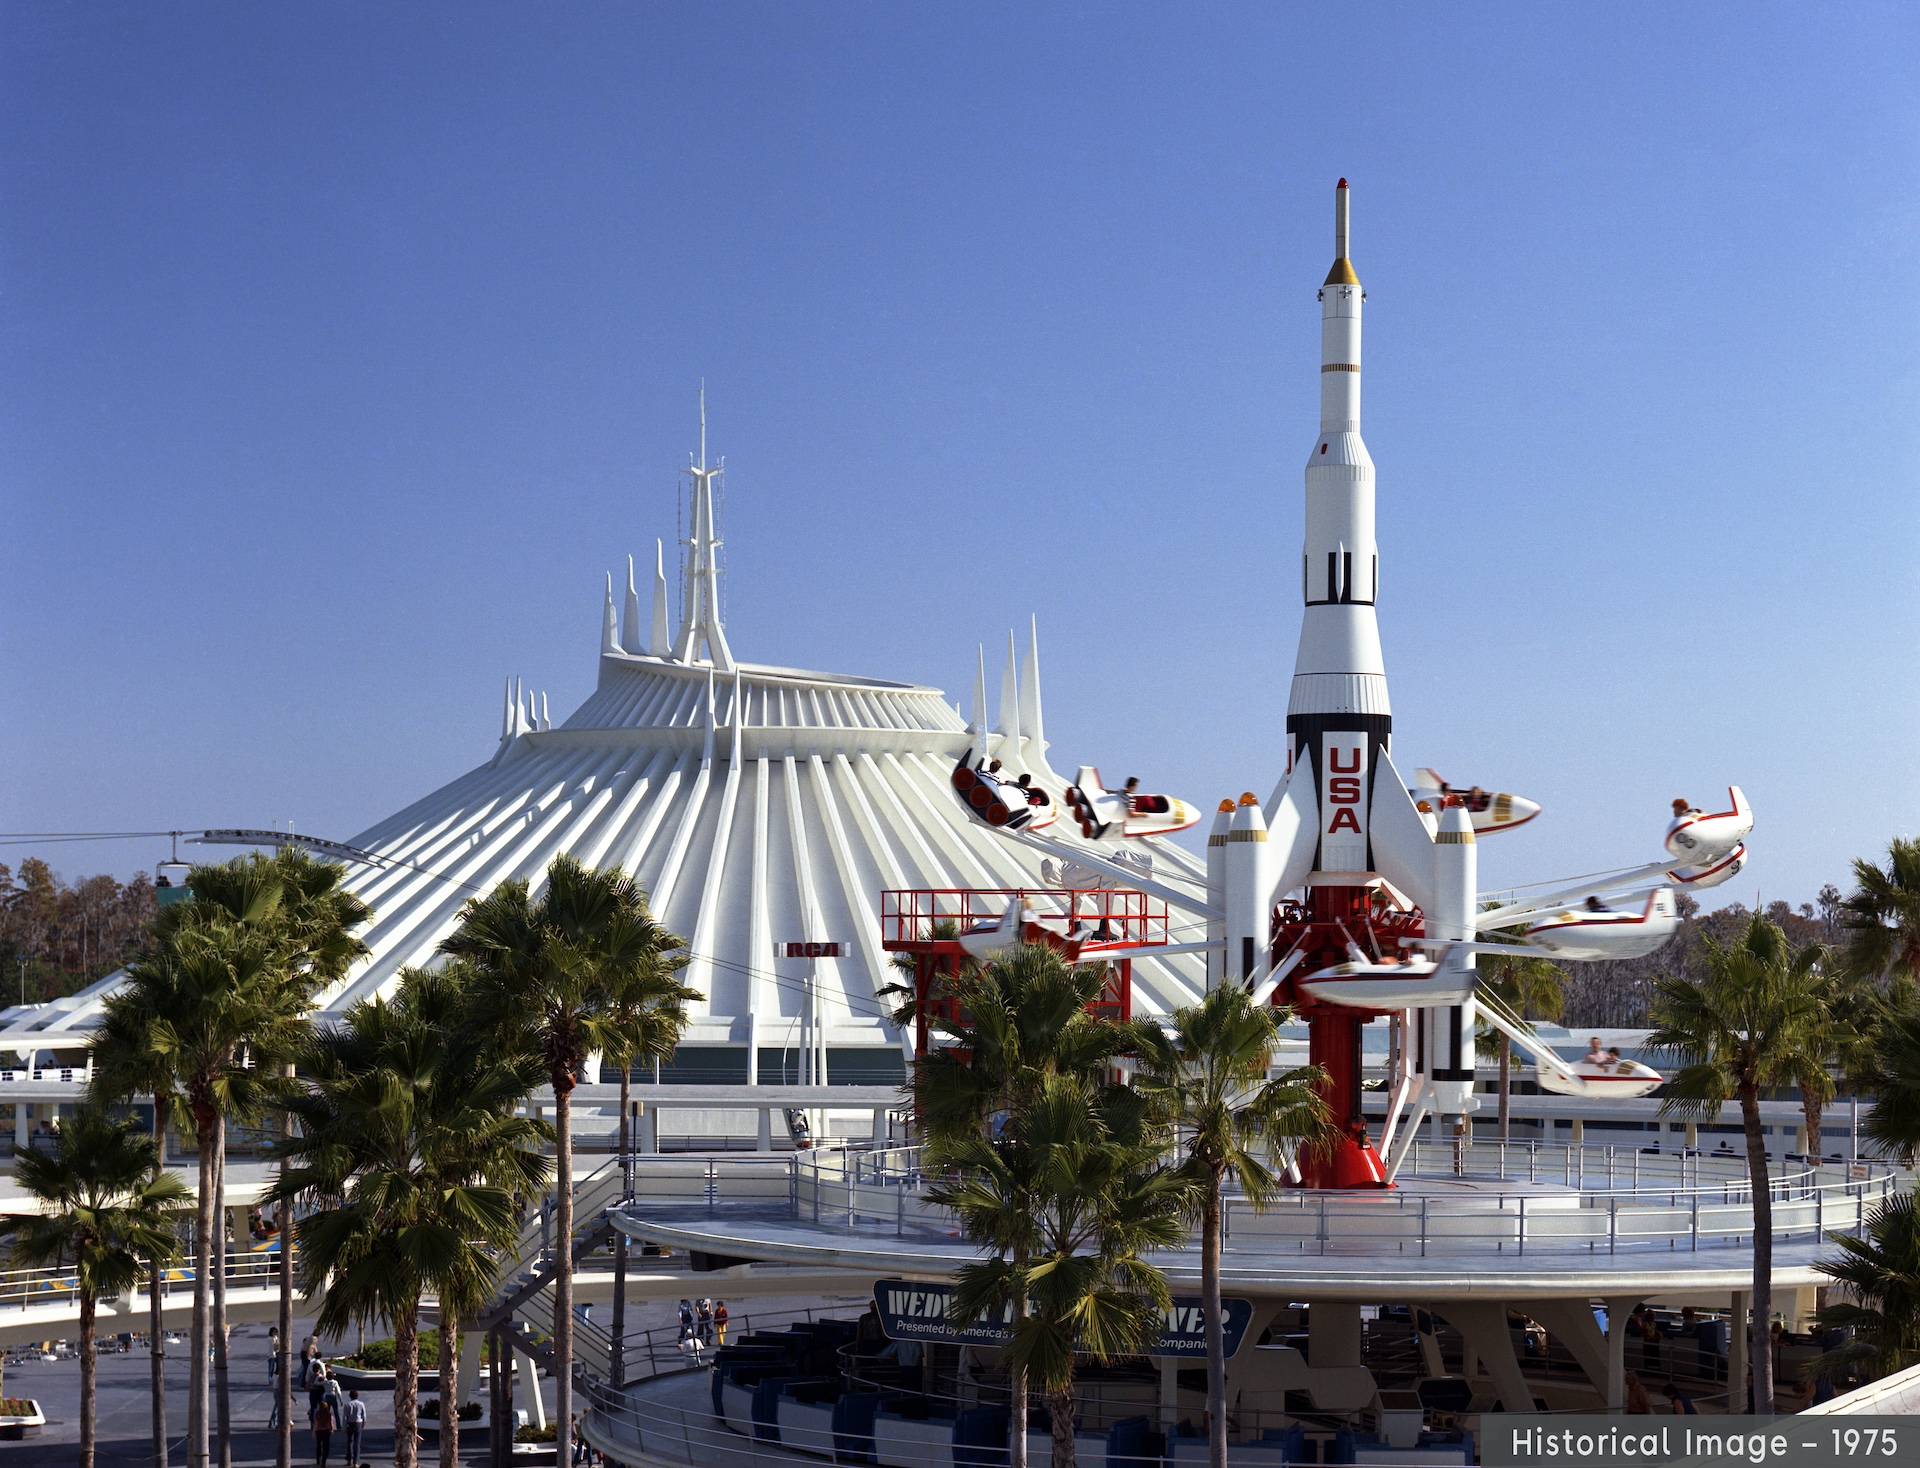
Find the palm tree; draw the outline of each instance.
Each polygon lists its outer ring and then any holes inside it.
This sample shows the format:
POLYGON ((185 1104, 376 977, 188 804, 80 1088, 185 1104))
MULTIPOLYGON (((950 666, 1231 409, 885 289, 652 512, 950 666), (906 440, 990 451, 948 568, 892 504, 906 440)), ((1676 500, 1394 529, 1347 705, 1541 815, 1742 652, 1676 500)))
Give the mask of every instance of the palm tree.
POLYGON ((1698 983, 1669 978, 1658 981, 1652 1007, 1650 1045, 1675 1059, 1682 1068, 1667 1083, 1662 1112, 1696 1116, 1714 1116, 1727 1101, 1738 1101, 1745 1134, 1753 1213, 1754 1254, 1750 1360, 1754 1374, 1753 1412, 1765 1415, 1773 1411, 1773 1369, 1769 1340, 1772 1246, 1770 1177, 1758 1105, 1765 1090, 1795 1083, 1819 1047, 1818 1031, 1825 1021, 1814 976, 1822 951, 1818 944, 1791 953, 1782 929, 1755 913, 1739 943, 1724 947, 1709 938, 1703 940, 1704 973, 1698 983))
MULTIPOLYGON (((151 1137, 154 1178, 164 1176, 166 1145, 173 1108, 169 1067, 144 1049, 145 1033, 131 1037, 119 1032, 125 1021, 110 1014, 101 1028, 96 1030, 91 1046, 93 1064, 88 1100, 90 1105, 101 1106, 143 1095, 152 1097, 151 1137)), ((166 1468, 169 1456, 165 1376, 164 1300, 159 1286, 163 1262, 177 1253, 177 1239, 170 1239, 168 1249, 151 1254, 147 1260, 148 1322, 150 1373, 151 1457, 155 1468, 166 1468)))
MULTIPOLYGON (((1494 954, 1481 957, 1479 971, 1479 986, 1504 1004, 1507 1011, 1526 1019, 1558 1021, 1564 1013, 1566 972, 1551 961, 1534 955, 1494 954)), ((1499 1137, 1502 1143, 1510 1141, 1511 1043, 1505 1032, 1496 1032, 1499 1060, 1497 1093, 1499 1137)), ((1495 942, 1519 941, 1503 935, 1487 935, 1495 942)))
POLYGON ((1884 1009, 1873 1037, 1878 1073, 1875 1101, 1861 1127, 1867 1138, 1909 1166, 1920 1156, 1920 1002, 1884 1009))
POLYGON ((1848 966, 1855 973, 1883 982, 1903 980, 1910 985, 1920 980, 1920 838, 1892 839, 1885 868, 1862 858, 1854 862, 1855 890, 1841 903, 1842 925, 1847 931, 1846 954, 1848 966))
MULTIPOLYGON (((1107 976, 1102 966, 1070 967, 1051 947, 1023 945, 985 969, 965 965, 947 984, 959 1017, 946 1010, 926 1020, 930 1035, 943 1040, 916 1063, 914 1095, 921 1128, 934 1157, 945 1142, 962 1143, 988 1135, 1035 1097, 1047 1076, 1099 1077, 1126 1051, 1127 1033, 1087 1012, 1104 991, 1107 976)), ((1029 1225, 1036 1200, 1011 1192, 1002 1199, 1007 1212, 993 1241, 1008 1259, 1012 1292, 1009 1303, 1017 1318, 1026 1315, 1025 1270, 1040 1241, 1029 1225)), ((1026 1468, 1028 1384, 1025 1359, 1016 1355, 1010 1362, 1010 1468, 1026 1468)), ((1020 1182, 1019 1174, 1009 1174, 1002 1182, 1020 1182)))
POLYGON ((967 1236, 988 1248, 991 1258, 964 1266, 957 1275, 953 1312, 963 1324, 1011 1309, 1011 1338, 1005 1350, 1012 1366, 1037 1381, 1050 1406, 1053 1468, 1072 1468, 1076 1460, 1074 1416, 1077 1355, 1083 1352, 1104 1363, 1147 1347, 1171 1303, 1165 1277, 1145 1255, 1181 1242, 1197 1188, 1181 1169, 1164 1167, 1164 1133, 1149 1124, 1147 1102, 1129 1088, 1074 1075, 1049 1074, 1020 1103, 996 1141, 977 1131, 929 1142, 928 1157, 944 1178, 929 1189, 929 1198, 955 1211, 967 1236), (1029 1252, 1024 1265, 1012 1257, 1016 1242, 1029 1252))
POLYGON ((511 1049, 538 1057, 554 1095, 556 1238, 553 1330, 557 1421, 564 1425, 572 1421, 572 1363, 573 1227, 571 1096, 588 1056, 618 1048, 613 996, 622 946, 647 919, 644 893, 625 873, 594 870, 563 854, 550 865, 542 898, 533 901, 525 880, 508 881, 465 905, 458 928, 441 944, 441 952, 471 961, 475 1004, 495 1017, 501 1041, 511 1049))
POLYGON ((1135 1081, 1156 1122, 1174 1127, 1188 1176, 1197 1184, 1208 1377, 1209 1463, 1224 1468, 1227 1460, 1227 1406, 1221 1277, 1225 1184, 1230 1178, 1254 1207, 1263 1207, 1279 1191, 1280 1181, 1268 1162, 1296 1147, 1324 1142, 1332 1130, 1321 1090, 1323 1076, 1315 1067, 1297 1068, 1269 1080, 1268 1065, 1285 1013, 1255 1002, 1240 984, 1225 984, 1211 991, 1200 1004, 1181 1008, 1171 1016, 1171 1031, 1151 1019, 1134 1026, 1141 1067, 1135 1081))
MULTIPOLYGON (((689 962, 685 942, 654 921, 642 898, 638 912, 624 912, 610 928, 604 948, 603 972, 610 986, 610 1034, 604 1056, 619 1068, 618 1146, 623 1168, 633 1142, 630 1131, 632 1069, 637 1063, 670 1059, 688 1023, 687 1005, 704 996, 678 982, 677 975, 689 962)), ((611 1369, 616 1383, 622 1378, 628 1241, 624 1232, 614 1231, 615 1282, 611 1324, 612 1352, 611 1369)))
POLYGON ((192 1121, 198 1153, 193 1322, 188 1411, 188 1455, 191 1468, 205 1468, 208 1456, 208 1357, 212 1348, 211 1283, 224 1263, 215 1250, 219 1137, 227 1114, 255 1114, 262 1098, 261 1073, 246 1063, 248 1057, 289 1054, 304 1027, 306 993, 288 979, 285 964, 268 933, 221 919, 178 927, 150 954, 129 966, 126 982, 105 1000, 103 1021, 92 1044, 106 1067, 140 1068, 171 1106, 192 1121))
POLYGON ((1920 1363, 1920 1197, 1909 1191, 1888 1199, 1871 1215, 1864 1240, 1833 1232, 1827 1238, 1841 1250, 1839 1257, 1820 1260, 1814 1267, 1849 1293, 1851 1300, 1825 1306, 1818 1315, 1821 1325, 1851 1331, 1851 1341, 1815 1359, 1806 1369, 1810 1377, 1843 1375, 1858 1369, 1878 1378, 1920 1363))
MULTIPOLYGON (((321 1298, 315 1324, 323 1333, 384 1319, 392 1325, 396 1350, 395 1468, 413 1468, 417 1461, 419 1316, 423 1297, 432 1292, 442 1302, 442 1335, 457 1332, 460 1315, 490 1295, 507 1252, 517 1242, 520 1202, 546 1184, 545 1126, 514 1113, 539 1076, 526 1058, 499 1052, 479 1027, 448 1020, 463 1011, 464 995, 436 976, 408 975, 392 1004, 377 999, 354 1006, 338 1029, 314 1035, 302 1051, 285 1102, 299 1129, 276 1148, 290 1163, 274 1192, 279 1200, 308 1199, 315 1205, 296 1226, 301 1289, 321 1298)), ((443 1432, 457 1419, 457 1390, 442 1384, 443 1432)))
MULTIPOLYGON (((145 1267, 171 1256, 174 1246, 171 1212, 185 1201, 188 1192, 178 1179, 156 1168, 152 1141, 136 1122, 112 1120, 102 1108, 88 1104, 64 1123, 52 1154, 15 1148, 16 1179, 42 1210, 18 1221, 10 1251, 17 1266, 72 1266, 79 1305, 81 1356, 80 1468, 93 1468, 97 1409, 96 1311, 99 1298, 133 1289, 145 1267)), ((151 1274, 148 1289, 157 1293, 151 1274)))

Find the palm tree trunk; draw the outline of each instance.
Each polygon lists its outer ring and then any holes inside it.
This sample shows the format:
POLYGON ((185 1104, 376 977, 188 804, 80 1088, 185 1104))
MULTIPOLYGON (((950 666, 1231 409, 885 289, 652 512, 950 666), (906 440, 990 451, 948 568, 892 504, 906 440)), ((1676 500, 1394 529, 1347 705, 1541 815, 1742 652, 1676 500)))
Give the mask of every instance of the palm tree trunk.
POLYGON ((1510 1138, 1510 1091, 1511 1085, 1510 1062, 1510 1040, 1503 1034, 1499 1041, 1498 1099, 1498 1120, 1500 1140, 1504 1145, 1510 1138))
POLYGON ((1051 1420, 1051 1468, 1076 1468, 1077 1458, 1073 1413, 1076 1393, 1070 1376, 1065 1389, 1048 1392, 1048 1403, 1051 1420))
POLYGON ((395 1326, 394 1453, 395 1468, 418 1468, 418 1297, 396 1313, 395 1326))
POLYGON ((573 1077, 563 1072, 554 1074, 556 1163, 555 1190, 555 1246, 557 1250, 553 1326, 557 1461, 567 1451, 572 1423, 573 1332, 571 1323, 573 1287, 572 1241, 573 1237, 572 1152, 570 1099, 573 1077))
POLYGON ((79 1468, 94 1468, 97 1407, 96 1296, 90 1291, 83 1291, 80 1296, 79 1326, 81 1351, 80 1370, 81 1415, 79 1449, 79 1468))
POLYGON ((438 1369, 439 1379, 438 1394, 440 1410, 439 1443, 439 1468, 459 1468, 459 1411, 461 1400, 459 1383, 460 1345, 458 1311, 442 1300, 439 1325, 440 1333, 438 1369))
POLYGON ((188 1413, 188 1468, 207 1468, 209 1440, 208 1425, 211 1276, 209 1266, 212 1249, 215 1190, 214 1117, 196 1115, 197 1171, 197 1198, 194 1245, 194 1292, 190 1338, 191 1353, 188 1413))
POLYGON ((1220 1271, 1223 1177, 1218 1169, 1209 1173, 1207 1192, 1203 1207, 1201 1246, 1201 1267, 1207 1371, 1208 1420, 1208 1457, 1210 1468, 1227 1468, 1227 1402, 1220 1271))
MULTIPOLYGON (((1009 1419, 1010 1448, 1009 1468, 1028 1468, 1028 1435, 1029 1429, 1028 1372, 1025 1364, 1014 1364, 1009 1373, 1010 1406, 1009 1419)), ((1015 1292, 1013 1307, 1013 1319, 1016 1323, 1026 1317, 1028 1302, 1024 1282, 1015 1292)), ((1012 1260, 1018 1279, 1025 1280, 1026 1253, 1023 1247, 1014 1250, 1012 1260)))
POLYGON ((212 1284, 213 1306, 212 1333, 217 1460, 219 1468, 232 1468, 230 1414, 228 1335, 228 1321, 226 1307, 226 1284, 228 1229, 225 1188, 226 1119, 222 1114, 215 1124, 215 1257, 212 1284))
MULTIPOLYGON (((294 1244, 291 1203, 283 1197, 279 1204, 277 1217, 279 1256, 278 1285, 278 1371, 275 1384, 278 1426, 276 1442, 276 1468, 292 1468, 293 1420, 293 1385, 291 1376, 293 1305, 292 1275, 294 1244)), ((281 1135, 284 1142, 293 1136, 292 1112, 282 1112, 281 1135)), ((279 1179, 284 1186, 288 1162, 283 1156, 279 1164, 279 1179)), ((284 1070, 290 1080, 296 1068, 289 1063, 284 1070)))
MULTIPOLYGON (((148 1258, 150 1384, 152 1433, 152 1461, 155 1468, 168 1468, 168 1447, 165 1372, 164 1316, 162 1294, 163 1262, 157 1255, 148 1258)), ((157 1176, 164 1170, 165 1148, 167 1133, 165 1114, 160 1096, 154 1097, 153 1130, 157 1176)))
MULTIPOLYGON (((624 1337, 626 1310, 626 1283, 629 1242, 624 1232, 616 1228, 614 1239, 614 1290, 611 1315, 610 1385, 617 1387, 624 1383, 624 1337)), ((619 1151, 623 1193, 632 1175, 630 1169, 630 1119, 631 1065, 622 1062, 619 1085, 619 1151)))
MULTIPOLYGON (((1758 1415, 1771 1415, 1774 1409, 1773 1365, 1770 1339, 1772 1246, 1770 1180, 1765 1141, 1761 1128, 1757 1088, 1743 1086, 1740 1095, 1752 1194, 1754 1259, 1749 1357, 1753 1383, 1752 1406, 1746 1409, 1758 1415)), ((1729 1383, 1730 1404, 1738 1403, 1743 1383, 1729 1383)))
POLYGON ((1807 1153, 1810 1161, 1817 1162, 1822 1154, 1822 1141, 1821 1124, 1823 1104, 1812 1092, 1802 1089, 1802 1100, 1807 1140, 1807 1153))

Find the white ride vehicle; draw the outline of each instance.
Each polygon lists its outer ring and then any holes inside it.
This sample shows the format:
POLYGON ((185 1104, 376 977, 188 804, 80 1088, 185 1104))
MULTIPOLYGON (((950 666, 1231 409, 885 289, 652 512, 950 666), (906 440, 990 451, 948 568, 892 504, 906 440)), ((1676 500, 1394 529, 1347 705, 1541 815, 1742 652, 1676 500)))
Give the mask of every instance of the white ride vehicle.
POLYGON ((1689 867, 1712 866, 1715 860, 1735 851, 1753 831, 1754 819, 1750 805, 1739 786, 1728 789, 1728 809, 1709 813, 1690 806, 1683 797, 1673 801, 1673 818, 1663 842, 1670 856, 1689 867))
POLYGON ((1524 931, 1528 943, 1564 958, 1575 960, 1598 960, 1640 957, 1655 951, 1674 934, 1678 921, 1673 889, 1661 885, 1652 889, 1633 908, 1621 910, 1607 906, 1599 897, 1589 898, 1584 904, 1551 913, 1524 931))
POLYGON ((1108 791, 1103 785, 1097 767, 1080 766, 1075 784, 1066 791, 1066 800, 1086 840, 1098 840, 1109 832, 1129 839, 1168 835, 1192 827, 1201 819, 1199 810, 1174 797, 1138 791, 1136 779, 1129 779, 1123 791, 1108 791))
POLYGON ((1490 792, 1477 785, 1464 790, 1450 785, 1433 769, 1422 767, 1415 772, 1412 794, 1423 817, 1436 815, 1448 795, 1462 800, 1476 836, 1518 828, 1540 814, 1541 806, 1532 800, 1506 792, 1490 792))
POLYGON ((1587 1056, 1569 1064, 1571 1076, 1547 1066, 1535 1066, 1535 1080, 1542 1090, 1559 1095, 1611 1099, 1628 1099, 1648 1095, 1664 1082, 1665 1077, 1647 1065, 1630 1059, 1596 1060, 1587 1056))
POLYGON ((1002 830, 1040 830, 1052 824, 1059 814, 1052 798, 1042 789, 1031 784, 1031 776, 1012 777, 986 765, 974 766, 970 749, 956 763, 951 776, 951 783, 971 817, 992 828, 1002 830))

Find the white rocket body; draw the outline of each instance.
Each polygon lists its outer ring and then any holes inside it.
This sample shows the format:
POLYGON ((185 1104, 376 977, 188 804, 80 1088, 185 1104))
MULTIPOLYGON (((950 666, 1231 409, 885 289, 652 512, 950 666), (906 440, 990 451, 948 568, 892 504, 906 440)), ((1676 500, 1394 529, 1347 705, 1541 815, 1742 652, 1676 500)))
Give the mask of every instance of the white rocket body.
POLYGON ((1224 973, 1227 981, 1247 984, 1266 970, 1273 879, 1268 828, 1258 801, 1247 796, 1235 807, 1228 821, 1224 851, 1225 930, 1224 973))
POLYGON ((1231 816, 1235 806, 1223 800, 1209 830, 1206 855, 1206 874, 1209 911, 1206 926, 1207 958, 1207 988, 1209 992, 1220 984, 1226 971, 1226 886, 1227 840, 1231 816))
POLYGON ((1378 760, 1389 742, 1391 714, 1375 608, 1380 586, 1379 556, 1375 538, 1375 470, 1360 431, 1363 290, 1349 259, 1349 194, 1343 179, 1336 192, 1336 260, 1320 293, 1322 320, 1320 423, 1305 469, 1306 525, 1301 574, 1304 609, 1287 716, 1290 770, 1311 768, 1319 814, 1314 871, 1358 882, 1375 869, 1369 838, 1378 760))

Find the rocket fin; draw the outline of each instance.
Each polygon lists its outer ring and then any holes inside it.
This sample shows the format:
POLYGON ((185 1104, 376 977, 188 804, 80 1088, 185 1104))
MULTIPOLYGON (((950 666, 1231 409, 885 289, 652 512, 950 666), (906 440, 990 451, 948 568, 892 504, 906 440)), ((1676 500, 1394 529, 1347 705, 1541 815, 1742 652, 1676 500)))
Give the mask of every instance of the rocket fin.
MULTIPOLYGON (((1268 855, 1275 882, 1268 896, 1268 903, 1301 887, 1312 868, 1318 841, 1318 804, 1310 774, 1296 778, 1291 773, 1275 793, 1268 819, 1268 855)), ((1311 768, 1303 761, 1295 765, 1295 774, 1311 768)))
POLYGON ((1425 911, 1433 912, 1436 898, 1433 870, 1433 840, 1389 754, 1383 749, 1380 754, 1380 768, 1373 781, 1373 796, 1369 819, 1369 833, 1375 870, 1425 911))

